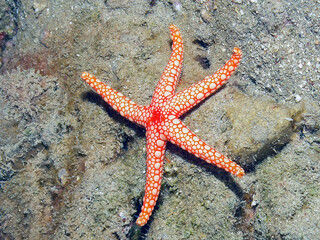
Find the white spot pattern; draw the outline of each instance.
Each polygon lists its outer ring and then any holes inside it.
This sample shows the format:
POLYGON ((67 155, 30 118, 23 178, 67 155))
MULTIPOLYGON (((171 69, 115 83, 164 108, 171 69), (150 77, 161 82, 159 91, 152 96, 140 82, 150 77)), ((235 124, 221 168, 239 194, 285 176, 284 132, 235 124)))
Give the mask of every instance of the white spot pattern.
POLYGON ((244 176, 244 170, 239 166, 215 150, 190 131, 178 117, 183 114, 210 95, 224 83, 236 69, 240 61, 242 53, 240 49, 236 48, 230 60, 220 69, 214 74, 206 77, 201 81, 193 85, 177 94, 174 94, 175 88, 180 77, 183 59, 183 42, 179 30, 175 25, 171 25, 170 29, 173 42, 172 53, 169 62, 166 67, 156 88, 150 106, 140 106, 88 73, 84 72, 81 77, 102 96, 104 100, 123 116, 131 121, 143 126, 146 128, 147 145, 147 168, 145 193, 142 210, 136 222, 140 226, 145 225, 151 215, 159 195, 163 171, 163 167, 166 142, 169 141, 177 145, 200 158, 240 177, 244 176))

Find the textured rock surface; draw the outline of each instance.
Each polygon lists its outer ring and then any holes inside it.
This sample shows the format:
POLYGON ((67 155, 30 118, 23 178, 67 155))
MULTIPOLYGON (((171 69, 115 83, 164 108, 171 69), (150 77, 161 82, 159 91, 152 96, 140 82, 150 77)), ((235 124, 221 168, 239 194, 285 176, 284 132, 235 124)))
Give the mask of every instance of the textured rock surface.
POLYGON ((232 154, 238 161, 244 165, 252 165, 252 164, 260 161, 273 154, 277 154, 282 147, 289 142, 291 137, 296 129, 295 123, 296 124, 301 121, 301 115, 304 110, 303 104, 299 105, 291 106, 287 104, 280 104, 272 100, 264 98, 260 98, 260 99, 247 96, 238 91, 233 93, 232 104, 226 106, 226 116, 230 119, 231 127, 231 132, 227 144, 232 154))
POLYGON ((242 63, 225 87, 184 117, 184 122, 203 139, 245 166, 248 173, 243 179, 236 179, 171 145, 168 147, 162 191, 151 221, 141 232, 142 239, 315 239, 319 236, 320 152, 320 86, 319 1, 124 1, 8 1, 0 0, 6 18, 0 19, 0 26, 10 25, 10 33, 2 42, 0 88, 0 239, 125 239, 140 210, 145 182, 145 144, 144 131, 125 120, 100 99, 79 77, 83 71, 91 72, 119 91, 141 104, 149 104, 154 89, 170 55, 170 39, 168 27, 172 22, 180 28, 185 44, 185 59, 183 76, 178 90, 184 88, 217 70, 229 57, 234 46, 240 47, 244 54, 242 63))

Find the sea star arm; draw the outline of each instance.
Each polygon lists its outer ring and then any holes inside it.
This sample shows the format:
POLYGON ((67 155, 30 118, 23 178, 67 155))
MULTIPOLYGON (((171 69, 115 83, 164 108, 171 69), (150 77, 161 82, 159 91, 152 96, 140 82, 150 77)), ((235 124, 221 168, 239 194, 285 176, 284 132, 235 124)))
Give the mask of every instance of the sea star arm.
POLYGON ((147 167, 145 191, 141 212, 136 222, 138 225, 142 226, 146 224, 151 215, 159 195, 163 171, 164 154, 167 141, 170 141, 198 157, 227 171, 239 177, 244 176, 244 171, 241 167, 218 152, 196 136, 188 128, 178 117, 206 98, 223 84, 231 75, 238 65, 241 59, 241 50, 237 48, 234 49, 233 55, 226 65, 219 70, 214 74, 210 76, 175 95, 175 89, 180 77, 183 59, 183 43, 182 38, 178 29, 175 25, 171 25, 170 29, 173 42, 171 57, 163 73, 154 93, 150 106, 140 106, 107 85, 103 84, 101 81, 90 74, 84 72, 81 77, 102 96, 105 101, 123 116, 131 121, 146 127, 147 147, 147 167))
POLYGON ((150 130, 147 129, 147 134, 146 132, 147 140, 147 169, 145 191, 145 195, 143 199, 143 205, 139 216, 136 222, 138 225, 142 226, 146 224, 148 220, 151 215, 159 195, 162 177, 163 169, 164 156, 165 152, 166 141, 160 135, 155 128, 152 131, 150 127, 150 130))
POLYGON ((214 74, 206 77, 201 81, 192 85, 188 88, 178 93, 172 98, 171 102, 172 110, 175 111, 178 117, 182 115, 203 100, 209 96, 215 91, 222 86, 222 84, 228 80, 231 75, 235 70, 239 64, 241 59, 242 53, 240 49, 234 48, 233 54, 230 60, 221 68, 214 74))
POLYGON ((171 37, 173 41, 171 57, 162 75, 154 93, 152 100, 152 105, 160 102, 166 97, 174 94, 177 83, 179 80, 182 66, 183 58, 183 41, 179 29, 175 25, 171 25, 170 28, 171 33, 171 37))
POLYGON ((148 107, 139 105, 135 103, 131 100, 115 90, 109 86, 104 84, 98 79, 85 71, 80 77, 89 84, 92 88, 96 90, 98 94, 102 96, 103 98, 112 108, 131 121, 146 127, 146 122, 149 115, 148 111, 148 107))
POLYGON ((165 137, 172 143, 177 145, 183 149, 188 151, 188 152, 193 154, 197 157, 202 159, 211 164, 213 164, 239 177, 241 177, 245 174, 243 169, 238 165, 223 155, 207 144, 194 134, 180 119, 176 118, 172 115, 167 119, 167 126, 169 126, 165 133, 165 137))

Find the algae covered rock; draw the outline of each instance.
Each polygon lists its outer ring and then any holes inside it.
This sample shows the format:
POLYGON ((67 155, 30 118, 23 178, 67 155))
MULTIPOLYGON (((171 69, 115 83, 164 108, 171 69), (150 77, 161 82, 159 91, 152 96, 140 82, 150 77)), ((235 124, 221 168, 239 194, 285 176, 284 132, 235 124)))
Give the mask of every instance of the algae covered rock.
POLYGON ((1 84, 0 89, 0 128, 1 126, 0 139, 1 152, 0 161, 1 166, 0 175, 0 179, 4 181, 8 180, 17 171, 22 168, 30 157, 54 141, 58 141, 67 130, 67 125, 63 116, 62 108, 66 101, 65 96, 59 87, 56 78, 52 77, 44 77, 32 69, 23 71, 18 70, 0 76, 0 80, 1 84), (48 112, 52 114, 44 114, 48 112))
POLYGON ((231 128, 230 137, 228 142, 228 146, 233 156, 243 165, 249 165, 262 160, 266 157, 277 152, 280 149, 290 140, 295 128, 295 124, 301 117, 303 110, 303 105, 290 106, 268 99, 259 99, 247 96, 238 91, 235 91, 232 104, 226 107, 226 115, 229 119, 231 123, 231 128))

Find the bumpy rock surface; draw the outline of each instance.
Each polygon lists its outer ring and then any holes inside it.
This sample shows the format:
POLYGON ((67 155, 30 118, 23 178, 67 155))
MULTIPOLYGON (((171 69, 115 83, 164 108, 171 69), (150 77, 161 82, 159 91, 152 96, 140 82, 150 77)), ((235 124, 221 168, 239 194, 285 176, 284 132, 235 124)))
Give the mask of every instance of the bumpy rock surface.
POLYGON ((0 104, 0 239, 126 239, 141 207, 145 180, 145 143, 144 130, 128 122, 115 112, 79 78, 83 71, 91 72, 111 86, 141 104, 148 104, 158 80, 170 55, 170 37, 168 27, 172 22, 180 28, 185 44, 185 59, 182 79, 178 91, 214 72, 228 59, 235 45, 243 50, 243 61, 226 86, 185 116, 182 120, 204 140, 245 167, 247 174, 241 179, 237 179, 172 145, 168 146, 162 190, 155 210, 147 226, 141 229, 140 238, 148 239, 317 239, 320 234, 320 184, 320 82, 319 1, 277 1, 273 0, 257 1, 177 1, 61 1, 8 1, 0 0, 0 45, 1 49, 0 104))

